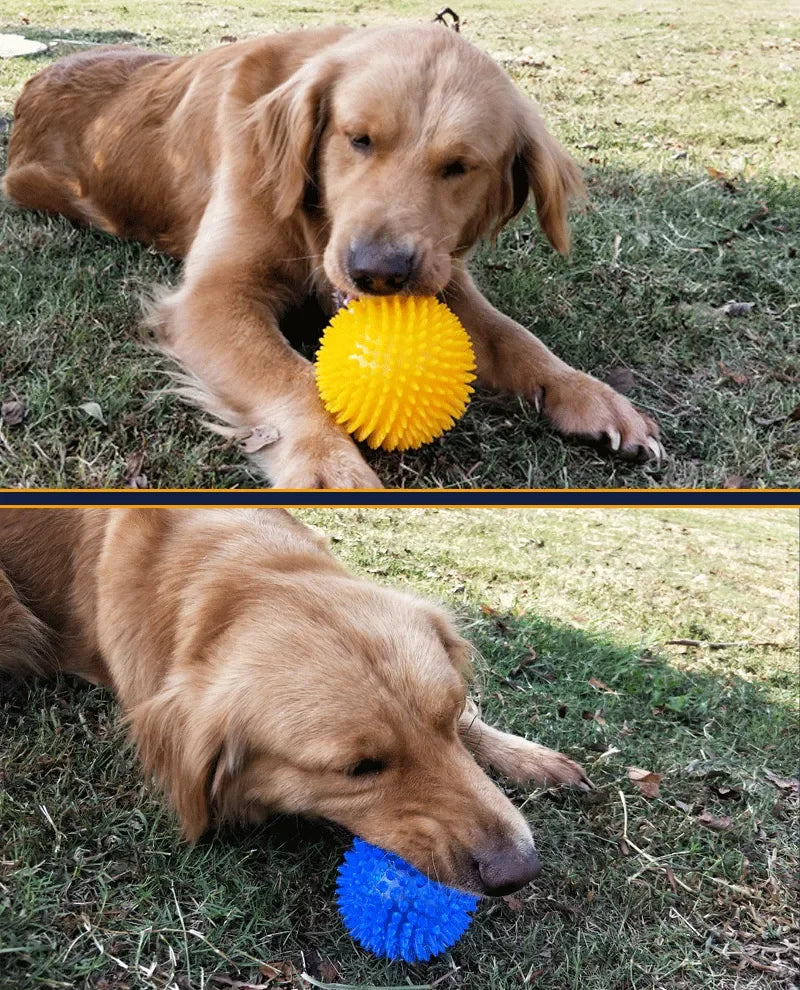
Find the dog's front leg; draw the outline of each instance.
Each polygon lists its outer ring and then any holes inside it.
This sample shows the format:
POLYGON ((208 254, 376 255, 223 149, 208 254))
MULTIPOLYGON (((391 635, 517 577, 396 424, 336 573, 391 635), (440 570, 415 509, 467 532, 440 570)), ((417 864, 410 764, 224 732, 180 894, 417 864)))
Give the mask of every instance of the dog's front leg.
POLYGON ((663 456, 658 427, 652 419, 640 412, 623 396, 604 383, 571 367, 557 357, 534 335, 493 307, 478 290, 466 268, 458 265, 445 292, 445 301, 461 320, 471 339, 475 350, 479 382, 490 388, 525 396, 544 412, 561 432, 595 440, 607 441, 611 448, 627 455, 659 459, 663 456))
POLYGON ((518 783, 525 783, 532 780, 545 786, 567 785, 588 791, 592 786, 583 769, 576 763, 561 753, 489 726, 481 720, 478 709, 474 702, 469 700, 459 720, 459 733, 464 744, 479 765, 486 769, 492 768, 505 777, 518 783))
POLYGON ((231 433, 241 439, 243 448, 277 488, 381 488, 378 477, 365 462, 353 441, 332 419, 321 405, 311 364, 291 348, 279 328, 274 307, 282 286, 271 284, 268 276, 247 273, 234 260, 207 265, 200 274, 189 271, 183 284, 155 307, 151 321, 159 346, 179 363, 187 373, 186 396, 232 427, 231 433))

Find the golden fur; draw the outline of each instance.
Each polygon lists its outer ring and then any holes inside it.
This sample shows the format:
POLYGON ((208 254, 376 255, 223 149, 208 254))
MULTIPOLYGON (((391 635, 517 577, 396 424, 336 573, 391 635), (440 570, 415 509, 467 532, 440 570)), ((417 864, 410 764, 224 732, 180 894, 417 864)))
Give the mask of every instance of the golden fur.
POLYGON ((61 670, 113 688, 145 768, 155 775, 178 814, 185 837, 193 841, 216 821, 259 820, 281 811, 331 819, 450 884, 482 893, 502 893, 526 883, 539 869, 530 833, 522 816, 477 765, 491 766, 514 779, 589 786, 580 768, 565 756, 484 725, 465 694, 471 649, 443 610, 419 597, 352 576, 331 556, 321 538, 282 510, 0 510, 0 672, 15 675, 61 670), (384 761, 383 770, 362 761, 384 761))
POLYGON ((493 61, 457 34, 432 24, 353 31, 343 28, 300 31, 237 43, 181 59, 121 47, 85 52, 60 60, 28 81, 17 103, 4 188, 22 206, 57 212, 115 235, 146 241, 186 261, 182 283, 154 307, 152 323, 159 343, 186 370, 188 394, 239 435, 270 438, 252 457, 275 485, 283 487, 372 487, 380 484, 349 437, 331 421, 319 402, 311 365, 288 345, 278 326, 285 311, 311 294, 331 313, 339 297, 378 292, 439 294, 458 315, 473 341, 481 384, 531 399, 562 432, 600 439, 629 454, 661 455, 657 426, 614 390, 559 360, 533 335, 492 307, 476 289, 467 270, 466 255, 480 239, 492 235, 521 210, 532 192, 541 228, 557 251, 568 251, 567 205, 581 189, 580 170, 542 124, 538 111, 493 61))

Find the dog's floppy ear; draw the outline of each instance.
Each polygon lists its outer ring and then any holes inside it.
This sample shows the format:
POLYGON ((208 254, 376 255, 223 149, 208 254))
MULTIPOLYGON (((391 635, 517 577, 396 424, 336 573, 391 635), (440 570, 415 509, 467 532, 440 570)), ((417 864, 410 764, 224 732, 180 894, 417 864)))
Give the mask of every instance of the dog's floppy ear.
POLYGON ((580 169, 555 138, 548 133, 535 107, 528 103, 523 110, 517 130, 517 143, 508 167, 502 218, 496 229, 495 234, 508 222, 521 211, 532 192, 534 198, 539 224, 554 248, 564 255, 568 252, 570 243, 567 212, 570 200, 584 193, 580 169))
POLYGON ((465 682, 471 680, 473 673, 473 656, 475 652, 474 647, 457 632, 453 619, 445 610, 433 607, 432 612, 432 619, 435 630, 453 665, 465 682))
POLYGON ((243 748, 225 734, 223 725, 203 708, 202 700, 184 676, 172 676, 158 694, 136 706, 126 718, 140 758, 145 768, 155 776, 178 815, 184 836, 189 841, 196 841, 211 825, 213 807, 224 804, 225 790, 241 768, 244 761, 243 748))
POLYGON ((338 63, 331 58, 316 57, 305 63, 284 83, 252 104, 246 114, 246 126, 255 141, 260 172, 256 187, 272 193, 274 214, 280 219, 286 219, 301 205, 314 178, 316 147, 325 125, 328 95, 338 73, 338 63))

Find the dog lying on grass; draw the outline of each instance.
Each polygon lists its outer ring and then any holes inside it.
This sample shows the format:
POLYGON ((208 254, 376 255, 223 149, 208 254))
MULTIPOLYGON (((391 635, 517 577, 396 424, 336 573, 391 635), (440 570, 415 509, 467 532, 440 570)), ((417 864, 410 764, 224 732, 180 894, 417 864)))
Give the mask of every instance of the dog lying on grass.
POLYGON ((540 866, 525 819, 480 768, 492 767, 513 780, 589 787, 581 767, 561 754, 485 725, 466 695, 471 649, 442 609, 417 596, 351 576, 328 551, 322 539, 283 510, 0 510, 0 672, 15 675, 67 672, 114 690, 145 769, 154 774, 178 815, 185 838, 195 840, 216 822, 257 821, 281 812, 325 818, 406 859, 422 871, 450 885, 481 894, 500 895, 520 888, 538 874, 540 866))
POLYGON ((268 437, 270 442, 247 444, 260 470, 278 487, 373 487, 381 484, 350 439, 319 402, 311 364, 291 348, 279 329, 281 316, 310 295, 330 314, 347 297, 394 293, 437 295, 457 313, 474 343, 479 384, 528 398, 564 433, 600 440, 630 456, 661 457, 656 424, 607 385, 564 364, 527 330, 493 308, 475 287, 467 268, 468 254, 480 239, 496 234, 533 196, 540 225, 554 248, 566 253, 569 243, 566 215, 569 199, 582 190, 579 168, 544 127, 537 110, 493 61, 457 34, 434 24, 353 31, 342 27, 294 32, 237 43, 183 59, 130 48, 101 49, 68 56, 29 80, 17 102, 4 189, 17 204, 61 214, 119 237, 139 239, 185 261, 182 283, 153 307, 152 324, 159 346, 181 365, 191 384, 183 391, 240 437, 268 437))

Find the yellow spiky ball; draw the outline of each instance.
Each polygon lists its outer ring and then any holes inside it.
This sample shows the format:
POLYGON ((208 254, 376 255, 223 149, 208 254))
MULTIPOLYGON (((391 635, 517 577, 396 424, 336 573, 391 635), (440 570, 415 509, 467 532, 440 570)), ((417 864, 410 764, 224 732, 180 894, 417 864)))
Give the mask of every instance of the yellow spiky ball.
POLYGON ((316 360, 316 380, 323 404, 331 415, 360 441, 389 450, 404 450, 418 447, 440 436, 463 415, 473 390, 475 361, 470 339, 455 315, 434 297, 386 296, 366 297, 349 302, 332 319, 323 336, 316 360))

